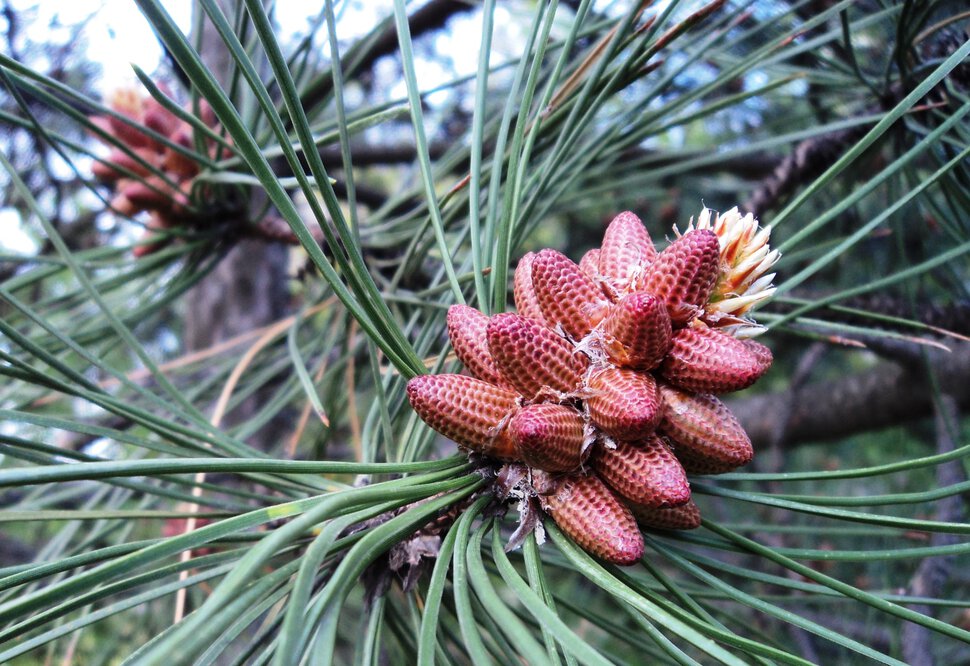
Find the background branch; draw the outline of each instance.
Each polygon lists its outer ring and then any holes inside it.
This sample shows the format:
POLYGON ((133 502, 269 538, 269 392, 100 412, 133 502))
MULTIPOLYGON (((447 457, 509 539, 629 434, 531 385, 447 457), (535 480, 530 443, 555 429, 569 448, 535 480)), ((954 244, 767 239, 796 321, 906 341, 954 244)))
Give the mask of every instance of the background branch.
MULTIPOLYGON (((909 369, 892 362, 882 362, 870 370, 839 379, 816 382, 779 392, 730 401, 729 406, 741 421, 750 436, 755 448, 769 446, 774 435, 781 426, 779 421, 789 415, 783 447, 788 448, 803 444, 832 439, 897 425, 928 416, 933 412, 933 392, 926 369, 909 369)), ((926 351, 926 362, 939 383, 940 391, 950 395, 961 409, 970 408, 970 343, 951 343, 951 352, 936 350, 926 351)))
MULTIPOLYGON (((934 597, 943 594, 953 566, 955 556, 926 558, 919 565, 910 582, 909 593, 915 596, 934 597)), ((901 646, 905 661, 913 666, 932 666, 935 662, 932 647, 932 636, 926 628, 912 623, 903 625, 901 646)), ((956 443, 954 436, 959 432, 959 410, 952 396, 942 395, 936 404, 935 422, 937 441, 937 453, 942 454, 954 450, 956 443)), ((946 522, 960 522, 965 515, 963 498, 959 493, 938 501, 934 519, 946 522)), ((960 461, 954 460, 939 465, 936 470, 937 483, 939 487, 947 487, 966 481, 966 474, 960 461)), ((960 539, 956 534, 934 533, 930 535, 930 546, 943 546, 958 543, 960 539)), ((932 614, 932 609, 925 605, 915 605, 912 609, 925 614, 932 614)))
MULTIPOLYGON (((359 42, 349 49, 341 59, 346 75, 370 70, 379 58, 397 53, 398 48, 397 33, 392 20, 388 19, 384 23, 385 27, 376 37, 359 42)), ((457 0, 432 0, 411 15, 408 20, 412 40, 423 34, 441 28, 454 15, 461 12, 469 11, 475 7, 474 3, 457 0)), ((327 71, 314 83, 309 86, 301 98, 304 107, 311 108, 326 98, 333 90, 333 76, 327 71)))

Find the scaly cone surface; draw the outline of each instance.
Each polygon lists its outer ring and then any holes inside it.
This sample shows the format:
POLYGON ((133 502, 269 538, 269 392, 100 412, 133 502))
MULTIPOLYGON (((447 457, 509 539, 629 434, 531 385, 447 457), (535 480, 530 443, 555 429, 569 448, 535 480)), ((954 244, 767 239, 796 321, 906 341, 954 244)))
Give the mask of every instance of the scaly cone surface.
POLYGON ((551 472, 568 472, 577 469, 587 456, 589 451, 585 441, 585 425, 581 414, 571 406, 548 403, 536 403, 524 407, 511 419, 509 428, 520 459, 528 466, 551 472))
POLYGON ((657 256, 657 252, 647 230, 637 216, 630 212, 622 212, 614 218, 605 232, 602 246, 596 257, 598 273, 605 283, 608 291, 614 299, 632 291, 637 282, 657 256))
POLYGON ((586 336, 602 319, 609 305, 602 291, 591 278, 582 271, 579 266, 557 251, 546 248, 536 255, 532 265, 532 279, 535 295, 545 320, 552 325, 558 325, 576 341, 586 336))
POLYGON ((640 529, 692 529, 700 526, 700 511, 691 496, 687 474, 723 474, 752 460, 751 441, 729 409, 714 395, 748 387, 767 371, 773 360, 769 348, 746 338, 763 330, 743 314, 772 294, 771 275, 764 275, 779 255, 768 248, 768 230, 760 230, 752 215, 742 217, 735 209, 718 217, 705 209, 684 233, 659 254, 638 217, 621 212, 608 226, 602 248, 589 250, 578 265, 554 249, 526 254, 514 274, 514 299, 519 313, 486 316, 467 306, 453 306, 448 313, 448 330, 454 350, 472 377, 461 375, 418 376, 408 383, 408 396, 416 412, 430 426, 465 449, 521 466, 520 495, 547 513, 578 545, 608 563, 631 565, 642 557, 644 544, 640 529))
POLYGON ((633 293, 618 301, 604 320, 602 339, 605 350, 615 365, 642 370, 652 370, 662 361, 669 351, 672 343, 672 323, 662 300, 650 293, 633 293))

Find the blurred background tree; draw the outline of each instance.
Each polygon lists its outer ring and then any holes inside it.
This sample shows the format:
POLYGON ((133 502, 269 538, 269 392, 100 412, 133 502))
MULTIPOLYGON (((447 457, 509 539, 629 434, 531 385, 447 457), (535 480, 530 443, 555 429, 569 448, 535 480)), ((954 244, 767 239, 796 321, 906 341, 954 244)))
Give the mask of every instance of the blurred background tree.
POLYGON ((137 1, 160 44, 161 62, 121 96, 105 91, 89 47, 92 18, 68 24, 37 7, 3 3, 0 110, 3 173, 0 215, 0 468, 5 528, 0 536, 0 661, 19 663, 400 663, 807 662, 960 663, 968 661, 967 409, 970 404, 970 160, 968 15, 961 2, 698 2, 614 3, 327 2, 296 18, 285 4, 199 0, 189 21, 174 21, 165 2, 137 1), (517 516, 492 500, 486 480, 411 413, 402 386, 415 373, 458 368, 446 347, 444 311, 457 301, 498 313, 509 307, 509 270, 526 250, 552 245, 578 260, 617 211, 634 210, 660 240, 704 205, 723 211, 736 204, 757 214, 782 252, 776 299, 756 313, 777 361, 763 383, 730 401, 755 443, 756 460, 740 473, 691 480, 706 523, 694 533, 648 532, 645 562, 631 569, 603 567, 550 528, 551 543, 503 552, 517 516))

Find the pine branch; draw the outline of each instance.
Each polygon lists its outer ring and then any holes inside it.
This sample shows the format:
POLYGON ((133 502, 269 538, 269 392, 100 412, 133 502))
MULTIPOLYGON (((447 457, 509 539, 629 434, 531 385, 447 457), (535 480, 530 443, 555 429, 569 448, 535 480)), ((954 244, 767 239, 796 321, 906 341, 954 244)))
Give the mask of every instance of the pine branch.
MULTIPOLYGON (((730 407, 741 421, 756 448, 768 446, 781 426, 780 421, 790 412, 784 440, 781 444, 784 448, 838 438, 897 425, 929 416, 933 412, 932 387, 924 369, 908 368, 896 363, 882 362, 871 370, 836 380, 817 382, 798 388, 731 401, 730 407)), ((951 344, 951 352, 933 350, 926 353, 926 359, 943 392, 952 395, 961 409, 970 408, 970 343, 951 344)))
MULTIPOLYGON (((875 293, 856 297, 844 301, 835 306, 827 306, 816 313, 825 320, 893 330, 908 331, 912 330, 876 320, 867 316, 844 311, 841 307, 869 312, 890 317, 915 320, 927 325, 962 335, 970 336, 970 301, 959 300, 948 303, 938 303, 926 300, 915 304, 891 294, 883 293, 875 293)), ((826 295, 822 293, 798 292, 797 297, 806 300, 815 300, 826 295)), ((795 307, 782 303, 772 304, 773 311, 784 313, 789 311, 795 307)))
POLYGON ((795 146, 791 153, 782 159, 772 174, 761 182, 741 208, 748 211, 761 215, 774 208, 790 194, 804 184, 810 182, 820 175, 870 129, 870 125, 860 125, 804 140, 795 146))
MULTIPOLYGON (((416 147, 412 144, 403 143, 399 144, 357 144, 351 145, 349 150, 354 166, 388 165, 393 164, 407 164, 413 162, 417 156, 416 147)), ((319 153, 327 168, 342 168, 342 150, 340 145, 330 145, 322 148, 319 153)), ((449 146, 443 142, 435 142, 428 146, 429 156, 433 159, 437 159, 443 155, 449 146)))

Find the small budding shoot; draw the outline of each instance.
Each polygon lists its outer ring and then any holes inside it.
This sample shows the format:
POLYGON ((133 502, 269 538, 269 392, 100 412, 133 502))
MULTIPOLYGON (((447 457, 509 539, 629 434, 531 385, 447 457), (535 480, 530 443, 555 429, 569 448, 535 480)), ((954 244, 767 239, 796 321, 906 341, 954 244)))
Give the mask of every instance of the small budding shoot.
POLYGON ((772 364, 771 350, 750 338, 765 330, 745 315, 774 292, 769 271, 780 255, 768 247, 769 229, 761 229, 752 214, 742 216, 736 208, 719 215, 705 208, 667 248, 658 253, 643 223, 631 212, 620 213, 607 228, 602 247, 586 253, 579 265, 552 249, 523 256, 514 274, 514 299, 518 312, 487 316, 464 305, 453 306, 448 315, 448 333, 457 355, 471 375, 418 376, 407 384, 410 404, 424 421, 464 449, 520 470, 500 477, 522 479, 516 488, 501 491, 540 508, 583 549, 602 560, 621 565, 635 564, 643 557, 644 542, 640 529, 693 529, 700 525, 700 512, 692 500, 687 475, 725 473, 748 463, 753 455, 751 443, 739 422, 715 394, 740 390, 753 384, 772 364))

